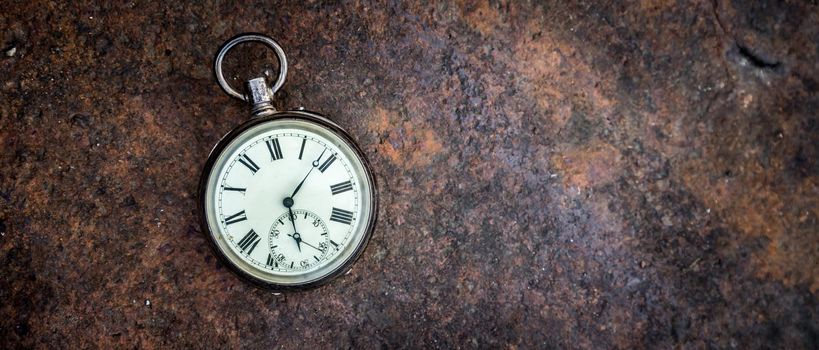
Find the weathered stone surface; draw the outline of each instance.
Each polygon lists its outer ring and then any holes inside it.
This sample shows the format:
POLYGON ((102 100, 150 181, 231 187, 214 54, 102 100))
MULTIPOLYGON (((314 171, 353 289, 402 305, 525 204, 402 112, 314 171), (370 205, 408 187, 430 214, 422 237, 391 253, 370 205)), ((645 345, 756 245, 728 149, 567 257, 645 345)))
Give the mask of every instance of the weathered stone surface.
MULTIPOLYGON (((819 190, 819 123, 819 8, 815 1, 712 1, 435 3, 243 4, 162 2, 95 4, 6 1, 0 4, 0 260, 0 347, 287 347, 520 347, 537 348, 748 347, 816 348, 819 335, 819 190), (291 74, 276 103, 283 108, 304 106, 327 114, 357 137, 375 167, 383 197, 377 233, 350 275, 314 291, 277 296, 243 283, 217 262, 196 224, 195 194, 200 168, 217 139, 247 117, 244 106, 221 93, 211 75, 211 59, 222 41, 243 31, 265 32, 280 41, 291 59, 291 74)), ((233 58, 237 72, 256 67, 233 58)))

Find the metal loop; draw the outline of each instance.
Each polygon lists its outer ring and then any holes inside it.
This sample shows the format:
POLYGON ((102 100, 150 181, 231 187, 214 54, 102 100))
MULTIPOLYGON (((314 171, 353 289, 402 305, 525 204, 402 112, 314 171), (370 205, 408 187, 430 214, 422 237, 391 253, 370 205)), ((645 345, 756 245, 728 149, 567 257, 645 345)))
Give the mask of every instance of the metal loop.
POLYGON ((247 33, 238 35, 225 43, 219 51, 214 62, 214 71, 219 85, 227 94, 231 96, 247 102, 248 97, 232 88, 223 76, 222 65, 225 56, 229 50, 239 43, 248 42, 260 42, 266 45, 275 52, 280 67, 278 77, 274 84, 270 87, 270 94, 271 96, 283 86, 287 73, 287 60, 284 52, 277 42, 270 38, 261 34, 251 33, 247 33))

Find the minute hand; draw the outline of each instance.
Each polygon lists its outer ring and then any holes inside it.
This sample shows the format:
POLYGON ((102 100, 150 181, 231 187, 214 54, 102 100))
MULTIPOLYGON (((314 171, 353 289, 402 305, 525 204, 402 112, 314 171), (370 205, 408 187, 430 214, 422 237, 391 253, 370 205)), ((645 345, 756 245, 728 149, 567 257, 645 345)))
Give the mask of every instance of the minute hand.
POLYGON ((311 168, 300 183, 299 183, 290 197, 290 198, 294 198, 310 174, 318 165, 320 160, 327 149, 325 148, 316 160, 312 162, 312 166, 311 168))

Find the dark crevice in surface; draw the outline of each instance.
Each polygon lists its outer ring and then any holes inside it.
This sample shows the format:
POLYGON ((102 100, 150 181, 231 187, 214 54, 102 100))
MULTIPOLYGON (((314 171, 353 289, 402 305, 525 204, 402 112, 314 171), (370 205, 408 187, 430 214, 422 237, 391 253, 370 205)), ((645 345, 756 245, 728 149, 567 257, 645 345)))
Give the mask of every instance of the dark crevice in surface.
POLYGON ((760 55, 755 53, 747 47, 738 43, 736 43, 739 53, 743 57, 755 67, 759 69, 765 69, 774 70, 779 68, 783 65, 781 62, 763 57, 760 55))
POLYGON ((735 48, 737 53, 754 67, 763 70, 779 70, 783 65, 781 61, 774 59, 767 55, 761 53, 757 50, 745 45, 741 44, 736 35, 731 31, 729 31, 725 24, 719 10, 719 0, 712 0, 712 10, 717 25, 725 36, 729 37, 735 48))
POLYGON ((712 3, 712 7, 715 19, 717 24, 720 28, 724 34, 728 34, 728 32, 725 27, 719 14, 718 7, 718 0, 713 0, 712 3))

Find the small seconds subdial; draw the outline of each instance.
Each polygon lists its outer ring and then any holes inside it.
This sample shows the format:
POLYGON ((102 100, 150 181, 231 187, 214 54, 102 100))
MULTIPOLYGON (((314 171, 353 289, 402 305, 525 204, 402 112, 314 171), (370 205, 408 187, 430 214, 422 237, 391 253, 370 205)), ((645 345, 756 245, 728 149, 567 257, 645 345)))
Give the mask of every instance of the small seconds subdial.
POLYGON ((285 212, 278 217, 270 227, 269 238, 270 253, 267 264, 271 269, 282 272, 301 271, 310 269, 324 260, 332 253, 327 226, 319 216, 309 211, 300 209, 292 209, 285 212))

